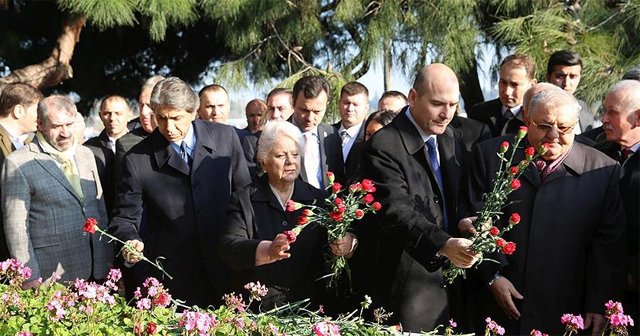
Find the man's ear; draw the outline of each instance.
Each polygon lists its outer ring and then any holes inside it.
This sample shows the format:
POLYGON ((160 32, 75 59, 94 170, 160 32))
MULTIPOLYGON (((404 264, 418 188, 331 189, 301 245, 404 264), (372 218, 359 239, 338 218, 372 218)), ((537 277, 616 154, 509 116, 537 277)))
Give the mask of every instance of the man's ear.
POLYGON ((640 127, 640 109, 638 109, 632 112, 634 116, 634 120, 633 124, 634 128, 636 127, 640 127))
POLYGON ((16 119, 20 119, 24 117, 26 113, 25 107, 20 104, 18 104, 13 108, 12 113, 13 117, 16 119))

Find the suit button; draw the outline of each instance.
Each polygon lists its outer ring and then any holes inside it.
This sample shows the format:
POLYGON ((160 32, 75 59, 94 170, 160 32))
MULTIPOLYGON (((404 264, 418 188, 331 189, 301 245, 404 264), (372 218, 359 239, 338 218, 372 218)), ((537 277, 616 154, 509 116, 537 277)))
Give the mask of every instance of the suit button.
POLYGON ((288 226, 288 222, 287 221, 283 221, 282 224, 283 228, 284 227, 288 226))
POLYGON ((440 202, 440 201, 439 197, 434 197, 434 202, 435 204, 439 204, 440 202))

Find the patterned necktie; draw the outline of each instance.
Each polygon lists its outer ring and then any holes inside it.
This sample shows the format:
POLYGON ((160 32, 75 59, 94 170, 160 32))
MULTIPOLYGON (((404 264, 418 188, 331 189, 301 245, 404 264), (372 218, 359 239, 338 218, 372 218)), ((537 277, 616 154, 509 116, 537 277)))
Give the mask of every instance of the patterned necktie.
POLYGON ((182 159, 186 162, 189 167, 191 166, 191 159, 188 153, 188 149, 186 144, 187 143, 183 141, 180 146, 180 155, 182 159))
POLYGON ((61 155, 52 154, 60 164, 63 172, 65 176, 71 185, 73 190, 80 199, 82 199, 83 195, 81 187, 80 178, 75 172, 75 162, 73 158, 69 158, 61 155))
POLYGON ((343 147, 350 139, 350 136, 346 130, 342 130, 340 133, 340 135, 342 142, 343 147))
MULTIPOLYGON (((430 137, 426 142, 427 147, 428 151, 429 160, 434 173, 437 180, 438 186, 444 196, 443 181, 440 166, 438 160, 438 156, 435 139, 434 137, 430 137)), ((448 229, 448 220, 446 212, 446 206, 443 198, 442 205, 444 218, 443 223, 443 227, 446 232, 448 229)))
POLYGON ((626 148, 622 150, 622 156, 624 160, 628 159, 630 157, 634 154, 634 152, 633 150, 629 148, 626 148))

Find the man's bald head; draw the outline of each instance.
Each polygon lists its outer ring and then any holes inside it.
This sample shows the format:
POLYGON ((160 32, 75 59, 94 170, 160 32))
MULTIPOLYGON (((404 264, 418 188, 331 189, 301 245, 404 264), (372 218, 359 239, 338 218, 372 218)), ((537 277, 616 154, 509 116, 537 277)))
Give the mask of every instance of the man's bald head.
POLYGON ((444 85, 454 85, 459 88, 458 80, 452 69, 441 63, 433 63, 426 66, 419 71, 416 76, 413 85, 413 89, 420 95, 424 94, 426 90, 433 86, 433 82, 444 85))
POLYGON ((542 91, 546 89, 551 89, 557 86, 546 82, 541 82, 543 83, 538 83, 534 85, 526 91, 523 97, 523 103, 521 111, 522 114, 525 119, 527 118, 527 113, 531 99, 535 94, 542 91))

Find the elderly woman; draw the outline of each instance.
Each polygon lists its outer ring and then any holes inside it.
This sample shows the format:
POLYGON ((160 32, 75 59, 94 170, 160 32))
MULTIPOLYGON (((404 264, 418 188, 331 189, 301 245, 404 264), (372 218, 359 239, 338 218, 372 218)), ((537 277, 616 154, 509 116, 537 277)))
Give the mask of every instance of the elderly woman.
MULTIPOLYGON (((235 271, 233 278, 235 292, 239 292, 243 285, 249 282, 259 281, 268 287, 269 291, 261 307, 267 308, 284 303, 309 298, 316 304, 324 285, 320 278, 326 274, 323 257, 323 251, 326 247, 326 231, 320 226, 312 223, 305 227, 294 242, 289 242, 283 232, 294 228, 302 210, 291 212, 285 210, 287 201, 292 200, 304 204, 322 204, 326 193, 317 189, 298 178, 300 172, 303 149, 303 138, 297 127, 285 121, 270 121, 264 128, 260 137, 257 152, 257 159, 265 174, 251 185, 237 191, 232 197, 228 213, 228 223, 224 229, 218 245, 218 251, 223 261, 235 271)), ((343 247, 351 245, 351 234, 343 241, 331 247, 338 253, 342 246, 344 255, 351 252, 343 247)))

